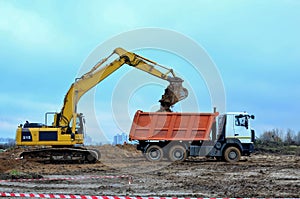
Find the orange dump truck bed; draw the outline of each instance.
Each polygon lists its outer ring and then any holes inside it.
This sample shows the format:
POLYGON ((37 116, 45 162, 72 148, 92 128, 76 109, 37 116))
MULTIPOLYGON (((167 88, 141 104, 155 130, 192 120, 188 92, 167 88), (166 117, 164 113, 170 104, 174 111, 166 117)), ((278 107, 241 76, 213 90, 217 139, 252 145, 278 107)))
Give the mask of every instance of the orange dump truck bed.
POLYGON ((184 141, 193 140, 210 140, 210 133, 212 125, 218 113, 186 113, 164 112, 147 112, 137 111, 134 117, 129 136, 130 140, 186 140, 184 141))

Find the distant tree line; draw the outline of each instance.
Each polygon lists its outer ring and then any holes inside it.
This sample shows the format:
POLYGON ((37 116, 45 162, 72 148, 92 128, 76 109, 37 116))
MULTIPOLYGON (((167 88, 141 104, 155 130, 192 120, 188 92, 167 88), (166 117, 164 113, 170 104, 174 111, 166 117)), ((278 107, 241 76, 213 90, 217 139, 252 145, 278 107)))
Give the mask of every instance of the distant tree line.
POLYGON ((0 149, 5 149, 13 147, 15 144, 15 139, 9 138, 0 138, 0 149))
POLYGON ((265 142, 275 142, 280 144, 289 145, 296 145, 300 146, 300 131, 297 132, 297 133, 291 129, 287 129, 286 131, 284 131, 276 128, 268 131, 265 131, 259 138, 260 141, 265 142))
POLYGON ((291 155, 300 155, 300 131, 296 132, 291 129, 287 129, 286 131, 282 130, 276 128, 276 129, 269 130, 264 132, 260 137, 256 139, 255 145, 256 151, 261 152, 274 153, 278 154, 291 155))

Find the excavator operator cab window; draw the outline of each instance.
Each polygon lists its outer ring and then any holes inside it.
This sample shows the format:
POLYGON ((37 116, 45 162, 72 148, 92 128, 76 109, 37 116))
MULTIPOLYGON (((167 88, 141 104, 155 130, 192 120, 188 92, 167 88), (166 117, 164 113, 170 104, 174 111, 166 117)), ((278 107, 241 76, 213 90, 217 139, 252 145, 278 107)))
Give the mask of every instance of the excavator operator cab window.
MULTIPOLYGON (((79 134, 83 134, 84 132, 84 118, 78 117, 76 117, 76 125, 75 129, 76 127, 76 132, 74 133, 79 134)), ((70 125, 73 124, 73 117, 70 122, 70 125)))

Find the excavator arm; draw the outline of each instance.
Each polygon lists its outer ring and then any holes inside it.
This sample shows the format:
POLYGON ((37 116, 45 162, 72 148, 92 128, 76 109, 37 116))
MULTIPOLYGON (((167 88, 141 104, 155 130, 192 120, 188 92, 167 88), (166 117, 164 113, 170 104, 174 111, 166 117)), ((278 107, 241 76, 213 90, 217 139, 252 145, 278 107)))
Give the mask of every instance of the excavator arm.
POLYGON ((131 52, 129 52, 121 48, 117 48, 110 55, 99 62, 88 72, 75 80, 68 91, 64 99, 64 104, 62 109, 60 113, 56 114, 54 121, 54 125, 62 127, 68 127, 71 120, 73 118, 72 130, 73 134, 75 131, 77 112, 77 104, 82 96, 92 88, 125 64, 129 65, 148 73, 159 78, 169 81, 169 86, 165 90, 164 94, 159 102, 161 103, 161 107, 159 111, 170 111, 170 107, 179 101, 187 97, 188 93, 187 89, 183 88, 182 85, 183 80, 175 75, 172 69, 162 66, 150 60, 131 52), (105 62, 114 54, 118 54, 119 58, 104 66, 105 62), (160 68, 167 72, 164 73, 157 69, 160 68))

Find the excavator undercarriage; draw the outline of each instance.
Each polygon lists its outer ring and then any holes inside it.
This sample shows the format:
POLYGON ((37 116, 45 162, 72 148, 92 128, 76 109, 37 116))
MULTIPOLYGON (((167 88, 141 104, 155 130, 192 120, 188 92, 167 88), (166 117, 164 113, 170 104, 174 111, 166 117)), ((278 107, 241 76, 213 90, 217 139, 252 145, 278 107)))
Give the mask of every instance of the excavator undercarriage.
POLYGON ((63 147, 58 148, 52 147, 48 147, 44 148, 40 148, 33 150, 25 151, 20 154, 20 157, 29 160, 46 163, 94 163, 100 159, 100 153, 98 150, 94 149, 89 149, 78 147, 71 147, 67 148, 63 147))

